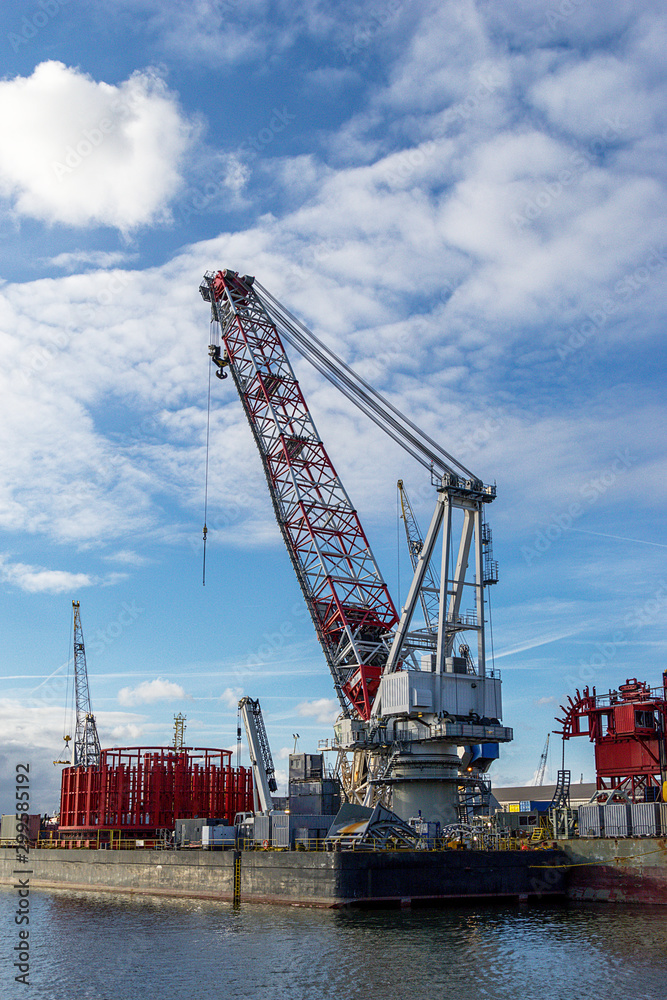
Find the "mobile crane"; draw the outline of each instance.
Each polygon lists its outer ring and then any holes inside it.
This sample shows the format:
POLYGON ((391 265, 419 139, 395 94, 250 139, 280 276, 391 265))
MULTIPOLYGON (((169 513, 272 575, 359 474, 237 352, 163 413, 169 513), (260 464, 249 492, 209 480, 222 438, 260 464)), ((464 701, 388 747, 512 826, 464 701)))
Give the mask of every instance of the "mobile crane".
POLYGON ((277 785, 272 757, 259 701, 244 696, 238 703, 239 713, 244 723, 253 773, 253 783, 255 799, 255 812, 268 815, 273 808, 272 793, 277 790, 277 785))
POLYGON ((228 269, 205 273, 199 292, 211 307, 210 356, 218 378, 232 377, 259 451, 276 517, 333 679, 341 710, 330 749, 338 749, 345 791, 350 801, 387 801, 403 820, 416 816, 446 824, 457 819, 458 788, 469 780, 461 771, 457 747, 510 741, 513 731, 501 725, 501 681, 495 669, 487 670, 485 651, 485 587, 497 581, 497 565, 491 557, 491 535, 483 515, 484 507, 496 497, 495 485, 485 485, 350 368, 250 276, 228 269), (400 616, 395 608, 358 517, 317 432, 283 344, 283 338, 429 471, 436 490, 435 510, 415 564, 413 580, 400 616), (439 537, 443 537, 437 612, 432 629, 412 629, 412 620, 428 580, 439 537), (455 655, 455 641, 468 631, 476 637, 477 659, 470 670, 467 658, 455 655), (353 766, 342 764, 348 752, 353 754, 353 766), (472 599, 473 610, 465 608, 464 597, 472 599))

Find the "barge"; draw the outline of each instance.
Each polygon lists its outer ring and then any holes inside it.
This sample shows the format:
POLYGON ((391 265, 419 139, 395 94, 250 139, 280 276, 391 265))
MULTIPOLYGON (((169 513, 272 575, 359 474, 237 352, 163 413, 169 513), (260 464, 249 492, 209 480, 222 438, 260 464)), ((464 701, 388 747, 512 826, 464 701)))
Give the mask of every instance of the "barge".
POLYGON ((536 850, 380 850, 358 851, 226 850, 72 849, 36 848, 29 851, 29 866, 17 865, 15 848, 0 848, 0 884, 14 885, 17 869, 29 870, 30 888, 124 893, 332 908, 355 906, 411 906, 466 901, 526 900, 547 897, 565 897, 566 856, 560 849, 536 850))

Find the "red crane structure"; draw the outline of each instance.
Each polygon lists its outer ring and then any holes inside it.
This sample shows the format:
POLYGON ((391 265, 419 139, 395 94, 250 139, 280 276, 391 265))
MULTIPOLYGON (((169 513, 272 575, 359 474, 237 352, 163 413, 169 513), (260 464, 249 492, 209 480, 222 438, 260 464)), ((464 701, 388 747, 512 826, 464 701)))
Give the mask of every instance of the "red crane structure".
POLYGON ((564 741, 576 736, 587 735, 595 747, 596 779, 598 798, 623 795, 636 802, 661 800, 667 789, 667 672, 664 671, 662 687, 651 689, 648 684, 634 678, 629 679, 616 690, 600 695, 586 686, 581 693, 578 689, 575 698, 569 697, 567 706, 561 706, 564 716, 555 720, 561 723, 563 729, 559 731, 564 741))
POLYGON ((212 354, 220 378, 230 369, 259 450, 282 533, 328 664, 343 712, 349 715, 351 705, 361 718, 368 720, 386 652, 382 639, 398 622, 397 613, 356 513, 319 436, 277 330, 258 297, 250 291, 254 280, 226 270, 211 276, 201 289, 219 310, 224 331, 224 356, 215 344, 212 354))

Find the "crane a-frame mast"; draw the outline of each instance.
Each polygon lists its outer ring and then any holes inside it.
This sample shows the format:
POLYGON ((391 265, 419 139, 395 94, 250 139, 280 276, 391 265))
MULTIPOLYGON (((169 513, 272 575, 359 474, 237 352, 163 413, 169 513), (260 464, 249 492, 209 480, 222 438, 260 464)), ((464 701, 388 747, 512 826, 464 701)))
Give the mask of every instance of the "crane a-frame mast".
POLYGON ((230 370, 262 459, 276 516, 333 678, 334 686, 344 715, 368 720, 386 656, 386 637, 399 619, 359 519, 319 436, 274 323, 253 287, 254 279, 228 270, 206 274, 199 291, 211 305, 215 341, 209 350, 221 378, 230 370))
POLYGON ((94 716, 92 711, 88 680, 84 641, 80 615, 80 605, 78 601, 72 601, 74 621, 74 658, 76 722, 73 757, 73 765, 78 766, 99 766, 101 749, 94 716))

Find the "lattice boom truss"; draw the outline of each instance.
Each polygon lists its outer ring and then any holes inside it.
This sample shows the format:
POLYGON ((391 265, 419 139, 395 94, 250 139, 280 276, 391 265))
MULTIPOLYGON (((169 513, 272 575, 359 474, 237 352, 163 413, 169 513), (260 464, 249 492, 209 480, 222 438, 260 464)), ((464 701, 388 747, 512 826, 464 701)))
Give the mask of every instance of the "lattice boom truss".
POLYGON ((175 819, 200 817, 223 818, 231 824, 236 813, 254 809, 251 770, 231 767, 231 752, 219 749, 188 748, 177 751, 171 748, 132 747, 101 751, 99 766, 64 768, 62 776, 60 822, 61 834, 109 830, 146 835, 165 829, 173 830, 175 819))
POLYGON ((220 325, 221 344, 210 347, 221 376, 228 365, 259 449, 278 521, 331 672, 343 712, 368 719, 387 653, 385 638, 399 619, 356 513, 320 439, 275 326, 252 286, 252 279, 240 279, 235 271, 208 272, 200 289, 204 298, 211 302, 213 317, 220 325))

